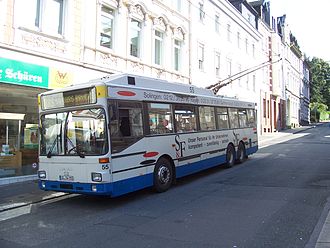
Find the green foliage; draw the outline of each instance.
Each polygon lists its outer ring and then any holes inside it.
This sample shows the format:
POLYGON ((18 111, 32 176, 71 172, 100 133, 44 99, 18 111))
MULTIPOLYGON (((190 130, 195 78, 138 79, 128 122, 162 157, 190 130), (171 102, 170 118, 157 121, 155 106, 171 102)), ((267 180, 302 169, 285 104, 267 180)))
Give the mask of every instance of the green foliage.
POLYGON ((330 64, 322 59, 314 57, 312 60, 307 61, 310 67, 311 78, 310 79, 310 88, 311 100, 310 98, 311 106, 311 113, 316 106, 312 104, 317 104, 317 108, 319 111, 319 113, 324 113, 328 109, 330 109, 330 64), (324 104, 328 108, 324 110, 324 104))
POLYGON ((316 102, 312 102, 311 104, 310 102, 310 116, 311 122, 317 122, 327 120, 329 119, 329 115, 330 111, 326 111, 328 110, 328 106, 325 104, 316 102))
POLYGON ((325 121, 330 119, 330 111, 326 111, 320 114, 320 119, 321 121, 325 121))

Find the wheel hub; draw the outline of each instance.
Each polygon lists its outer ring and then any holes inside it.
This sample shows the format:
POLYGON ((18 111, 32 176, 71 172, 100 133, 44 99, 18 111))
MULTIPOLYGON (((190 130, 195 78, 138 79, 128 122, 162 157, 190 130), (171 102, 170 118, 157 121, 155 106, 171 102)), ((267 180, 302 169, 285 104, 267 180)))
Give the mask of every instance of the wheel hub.
POLYGON ((158 176, 160 183, 165 184, 169 182, 170 178, 170 171, 167 167, 163 166, 162 165, 159 169, 158 174, 158 176))

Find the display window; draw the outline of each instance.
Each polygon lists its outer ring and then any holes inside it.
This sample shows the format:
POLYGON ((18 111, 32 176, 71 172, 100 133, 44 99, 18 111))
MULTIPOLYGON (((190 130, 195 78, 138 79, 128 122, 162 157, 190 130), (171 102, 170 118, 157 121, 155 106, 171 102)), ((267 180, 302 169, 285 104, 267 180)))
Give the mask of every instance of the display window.
POLYGON ((36 169, 32 165, 37 162, 38 154, 38 122, 37 113, 33 114, 11 113, 0 112, 0 147, 1 151, 0 156, 0 178, 3 177, 36 174, 36 169))
POLYGON ((33 168, 33 164, 38 162, 38 142, 39 138, 38 115, 38 104, 37 95, 48 90, 46 89, 0 83, 0 163, 0 178, 27 175, 35 175, 37 172, 37 168, 33 168))

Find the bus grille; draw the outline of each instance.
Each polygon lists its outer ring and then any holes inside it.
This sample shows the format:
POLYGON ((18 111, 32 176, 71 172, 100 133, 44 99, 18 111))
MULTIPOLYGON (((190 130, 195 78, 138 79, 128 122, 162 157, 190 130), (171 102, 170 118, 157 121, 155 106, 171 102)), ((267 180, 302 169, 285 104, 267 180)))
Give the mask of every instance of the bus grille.
POLYGON ((68 189, 72 190, 73 189, 73 185, 71 184, 60 184, 60 188, 64 189, 68 189))

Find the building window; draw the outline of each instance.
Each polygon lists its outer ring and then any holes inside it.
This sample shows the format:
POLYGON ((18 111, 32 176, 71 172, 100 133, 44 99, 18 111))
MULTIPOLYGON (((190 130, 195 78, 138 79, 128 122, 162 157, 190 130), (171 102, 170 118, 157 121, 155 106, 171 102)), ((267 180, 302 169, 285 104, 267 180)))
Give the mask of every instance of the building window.
MULTIPOLYGON (((241 64, 238 64, 237 69, 238 67, 238 69, 239 74, 242 70, 242 68, 241 64)), ((242 87, 241 77, 239 77, 238 80, 239 87, 242 87)))
POLYGON ((204 22, 205 15, 204 8, 204 4, 203 3, 199 3, 199 18, 201 22, 204 22))
POLYGON ((204 70, 204 45, 200 44, 198 46, 198 62, 199 70, 202 71, 204 70))
POLYGON ((102 6, 101 11, 101 28, 100 41, 100 45, 111 49, 113 48, 113 26, 114 14, 114 10, 105 6, 102 6))
POLYGON ((271 101, 267 100, 267 118, 270 118, 270 102, 271 101))
POLYGON ((256 75, 251 76, 253 77, 253 85, 252 88, 253 86, 253 91, 256 92, 256 75))
POLYGON ((64 31, 64 0, 32 0, 28 1, 24 0, 20 0, 17 4, 18 8, 18 16, 20 24, 24 26, 37 29, 38 31, 53 34, 58 34, 63 35, 64 31))
POLYGON ((215 15, 215 30, 218 34, 220 30, 220 24, 219 15, 215 15))
POLYGON ((240 48, 240 32, 237 32, 237 47, 240 48))
POLYGON ((220 55, 217 51, 215 54, 215 71, 216 77, 220 77, 220 55))
POLYGON ((229 59, 227 59, 227 76, 230 77, 231 77, 232 73, 232 61, 229 59))
POLYGON ((174 69, 177 71, 179 71, 181 66, 181 50, 182 42, 179 40, 175 39, 174 42, 174 69))
POLYGON ((130 39, 130 55, 136 57, 140 57, 140 48, 141 40, 140 42, 141 36, 141 22, 138 21, 134 19, 132 19, 130 23, 130 32, 131 30, 130 39))
POLYGON ((252 55, 254 59, 255 57, 255 44, 252 44, 252 55))
POLYGON ((229 24, 227 24, 227 39, 230 43, 231 39, 231 25, 229 24))
POLYGON ((247 75, 246 78, 246 88, 249 89, 249 75, 247 75))
POLYGON ((155 51, 154 59, 154 63, 158 65, 160 65, 162 64, 163 48, 163 43, 164 33, 161 32, 157 30, 155 30, 154 49, 155 47, 154 53, 155 51))
POLYGON ((246 38, 245 41, 245 48, 247 55, 248 53, 248 46, 249 42, 248 44, 248 38, 246 38))
POLYGON ((181 0, 174 0, 174 5, 175 9, 179 12, 181 12, 182 7, 181 3, 182 5, 181 0))

